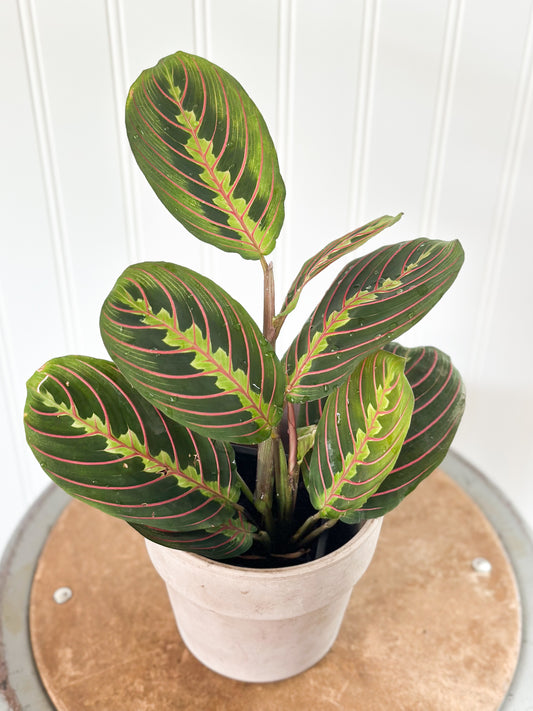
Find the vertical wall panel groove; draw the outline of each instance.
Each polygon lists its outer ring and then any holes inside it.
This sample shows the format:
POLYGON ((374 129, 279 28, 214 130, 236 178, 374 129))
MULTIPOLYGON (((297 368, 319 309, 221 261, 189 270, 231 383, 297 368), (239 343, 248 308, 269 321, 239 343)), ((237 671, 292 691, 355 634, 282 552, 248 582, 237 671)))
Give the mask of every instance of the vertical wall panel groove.
MULTIPOLYGON (((14 388, 14 383, 12 375, 15 371, 15 355, 12 342, 6 336, 9 332, 7 328, 7 320, 5 316, 5 306, 0 294, 0 383, 3 383, 1 390, 2 394, 2 406, 6 415, 8 433, 5 444, 9 443, 10 450, 14 455, 14 460, 20 475, 15 477, 26 503, 31 502, 31 484, 28 477, 24 475, 25 471, 25 453, 23 449, 25 443, 22 434, 22 417, 14 388), (14 416, 19 411, 19 417, 14 416)), ((0 535, 0 553, 2 545, 0 535)))
POLYGON ((442 173, 446 150, 446 144, 449 124, 460 43, 464 0, 450 0, 448 10, 436 107, 431 145, 429 155, 426 182, 426 188, 423 203, 420 231, 423 236, 432 234, 435 229, 442 178, 442 173))
MULTIPOLYGON (((193 7, 194 41, 194 52, 198 55, 211 59, 210 53, 209 34, 209 9, 207 0, 194 0, 193 7)), ((214 262, 211 246, 206 244, 202 244, 201 249, 201 253, 202 271, 208 274, 213 274, 214 262)))
MULTIPOLYGON (((0 289, 0 391, 2 395, 2 411, 3 450, 7 450, 6 457, 7 470, 10 474, 9 481, 5 482, 3 497, 7 512, 2 508, 2 520, 8 511, 12 514, 17 505, 27 505, 31 500, 31 479, 27 474, 25 463, 25 442, 22 429, 22 413, 15 376, 16 372, 15 359, 16 342, 8 323, 7 312, 9 305, 5 303, 3 294, 0 289)), ((30 75, 28 59, 27 40, 22 31, 22 15, 20 6, 17 2, 18 19, 24 46, 26 64, 24 79, 29 80, 30 75)), ((9 263, 9 251, 8 236, 11 230, 4 216, 3 225, 4 233, 2 237, 4 250, 7 246, 7 257, 9 263)), ((6 537, 5 524, 0 523, 0 554, 6 537)), ((33 113, 35 118, 35 104, 32 103, 33 113)), ((8 291, 6 297, 10 295, 8 291)))
POLYGON ((289 137, 293 128, 292 109, 292 93, 294 77, 293 68, 294 37, 292 31, 293 23, 293 15, 295 4, 292 0, 280 1, 278 35, 277 86, 278 86, 277 99, 276 126, 277 141, 276 146, 280 161, 284 167, 284 173, 288 182, 290 171, 291 151, 289 147, 289 137))
POLYGON ((193 5, 194 39, 195 54, 196 53, 202 56, 208 57, 209 53, 208 32, 208 11, 207 0, 194 0, 193 5))
MULTIPOLYGON (((279 258, 276 263, 276 272, 278 283, 287 289, 294 270, 293 261, 294 253, 291 247, 291 241, 293 226, 290 219, 291 185, 293 153, 290 147, 290 137, 294 131, 293 95, 294 77, 294 50, 295 40, 294 35, 296 4, 295 0, 279 0, 278 47, 277 70, 277 104, 275 133, 277 153, 287 190, 285 222, 276 251, 279 258)), ((277 296, 283 298, 283 293, 277 296)))
MULTIPOLYGON (((406 345, 428 342, 447 350, 465 375, 469 405, 455 447, 503 487, 531 523, 533 492, 529 447, 533 379, 528 372, 519 380, 510 372, 509 353, 531 353, 532 336, 516 303, 528 304, 528 277, 516 280, 516 266, 533 263, 533 216, 528 203, 533 167, 533 13, 531 0, 502 4, 480 0, 292 0, 152 0, 148 13, 145 0, 101 0, 76 4, 63 0, 0 0, 0 50, 10 104, 0 116, 6 157, 0 165, 0 208, 7 247, 0 268, 0 381, 5 403, 2 421, 9 467, 18 470, 8 483, 0 524, 0 548, 28 501, 47 480, 25 446, 21 417, 26 377, 46 359, 77 348, 99 356, 98 303, 126 262, 146 258, 179 261, 216 279, 260 319, 261 284, 260 267, 195 240, 159 203, 129 153, 123 118, 126 90, 142 69, 178 49, 206 56, 235 75, 259 106, 274 136, 287 189, 286 223, 274 254, 279 303, 302 261, 335 237, 380 214, 405 211, 405 219, 370 245, 418 236, 462 239, 467 257, 463 273, 430 317, 406 335, 406 345), (520 415, 518 423, 506 416, 510 401, 520 415), (19 314, 33 316, 29 346, 26 321, 19 314)), ((318 276, 305 291, 294 319, 305 319, 336 270, 318 276)), ((278 346, 281 353, 299 327, 291 315, 278 346)))
POLYGON ((380 0, 364 0, 363 23, 361 36, 360 62, 357 83, 357 100, 352 153, 352 166, 350 186, 350 194, 352 198, 348 207, 348 224, 353 225, 358 225, 362 219, 362 213, 366 198, 366 183, 368 168, 368 158, 371 130, 371 121, 373 105, 372 101, 376 70, 377 37, 379 30, 380 0))
POLYGON ((73 310, 71 281, 69 276, 71 272, 66 243, 66 234, 61 193, 50 126, 50 113, 47 105, 46 86, 35 23, 35 16, 32 0, 18 0, 18 5, 34 114, 34 119, 38 140, 41 163, 47 199, 56 268, 57 286, 60 294, 61 314, 67 346, 72 350, 77 339, 76 321, 73 310))
POLYGON ((499 279, 502 266, 518 175, 520 169, 528 123, 530 119, 533 96, 533 6, 530 13, 515 101, 513 106, 512 117, 498 198, 492 223, 492 229, 489 240, 490 248, 482 286, 480 302, 481 308, 478 318, 473 342, 474 346, 469 367, 469 372, 482 371, 486 364, 489 341, 495 318, 499 279))
POLYGON ((115 110, 117 143, 119 148, 121 185, 124 208, 124 218, 129 262, 139 262, 142 253, 138 199, 136 193, 132 170, 133 165, 127 141, 125 137, 124 106, 130 82, 126 80, 128 62, 126 55, 122 6, 121 0, 106 0, 106 16, 107 20, 112 73, 115 110))

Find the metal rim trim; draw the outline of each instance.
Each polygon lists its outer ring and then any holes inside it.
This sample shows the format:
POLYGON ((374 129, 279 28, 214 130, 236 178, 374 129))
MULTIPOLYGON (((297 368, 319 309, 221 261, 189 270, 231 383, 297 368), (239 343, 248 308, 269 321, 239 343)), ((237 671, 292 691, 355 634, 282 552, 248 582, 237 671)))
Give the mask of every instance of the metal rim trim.
MULTIPOLYGON (((0 566, 0 711, 55 711, 42 685, 32 655, 28 620, 29 600, 34 572, 43 546, 57 518, 70 499, 62 490, 52 484, 35 502, 21 521, 4 552, 0 566)), ((533 546, 533 538, 530 530, 501 491, 478 470, 456 453, 450 451, 440 467, 475 501, 497 533, 512 563, 520 596, 522 620, 522 642, 517 667, 506 698, 500 707, 500 711, 533 711, 533 546)))
POLYGON ((61 489, 51 484, 30 508, 17 527, 6 548, 0 566, 0 711, 21 711, 26 708, 35 711, 54 711, 54 707, 42 685, 32 654, 29 629, 29 600, 34 572, 43 546, 58 516, 70 499, 61 489))
POLYGON ((522 639, 516 670, 505 700, 500 707, 500 711, 533 711, 533 542, 531 531, 506 497, 486 476, 455 452, 449 452, 441 467, 471 497, 483 512, 497 533, 512 564, 517 584, 521 607, 522 625, 522 639))

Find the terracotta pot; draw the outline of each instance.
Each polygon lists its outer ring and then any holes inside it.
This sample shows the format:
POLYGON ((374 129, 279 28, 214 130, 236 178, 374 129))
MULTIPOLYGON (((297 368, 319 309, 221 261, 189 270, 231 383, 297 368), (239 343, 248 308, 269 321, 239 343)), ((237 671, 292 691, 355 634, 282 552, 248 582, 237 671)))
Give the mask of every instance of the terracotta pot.
POLYGON ((181 636, 188 648, 203 664, 216 672, 234 679, 250 682, 268 682, 290 677, 314 665, 327 653, 336 639, 353 586, 365 572, 373 556, 381 526, 380 518, 365 523, 353 539, 325 557, 294 567, 256 570, 211 561, 200 556, 164 547, 147 540, 146 545, 154 567, 165 582, 181 636))

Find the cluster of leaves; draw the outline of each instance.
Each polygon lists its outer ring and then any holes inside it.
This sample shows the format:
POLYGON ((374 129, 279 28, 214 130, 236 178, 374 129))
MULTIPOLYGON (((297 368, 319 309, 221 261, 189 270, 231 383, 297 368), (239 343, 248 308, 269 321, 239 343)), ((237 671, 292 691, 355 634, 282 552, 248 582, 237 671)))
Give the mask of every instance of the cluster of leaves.
POLYGON ((140 168, 164 205, 196 238, 261 264, 265 286, 265 319, 262 332, 244 308, 213 281, 185 267, 165 262, 147 262, 127 267, 102 305, 101 334, 112 361, 70 355, 49 361, 29 379, 25 419, 27 440, 45 472, 69 494, 124 520, 153 541, 218 559, 236 558, 252 549, 291 555, 305 549, 311 539, 338 521, 354 524, 390 511, 442 461, 458 426, 464 407, 464 387, 449 357, 434 347, 403 348, 394 340, 421 319, 451 286, 464 260, 460 243, 418 239, 383 247, 345 265, 281 359, 275 353, 276 337, 307 283, 321 271, 397 221, 399 217, 384 216, 332 242, 303 264, 278 314, 274 312, 273 266, 266 261, 283 226, 285 190, 272 140, 260 112, 233 76, 203 58, 179 52, 140 74, 127 98, 126 122, 131 148, 140 168), (257 474, 253 483, 237 470, 233 444, 257 447, 257 474), (297 498, 306 494, 314 512, 299 520, 295 514, 297 498))

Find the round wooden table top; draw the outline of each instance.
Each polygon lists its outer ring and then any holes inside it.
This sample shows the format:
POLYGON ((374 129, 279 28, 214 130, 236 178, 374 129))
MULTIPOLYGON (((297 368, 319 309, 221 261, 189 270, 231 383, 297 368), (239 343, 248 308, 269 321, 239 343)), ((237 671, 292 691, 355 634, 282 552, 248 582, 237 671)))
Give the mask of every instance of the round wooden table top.
POLYGON ((31 592, 30 625, 34 656, 45 687, 58 711, 187 711, 211 709, 218 711, 342 710, 389 711, 489 711, 498 709, 510 684, 520 651, 520 606, 512 569, 495 531, 471 499, 442 472, 436 472, 385 519, 375 558, 353 593, 341 631, 333 648, 318 665, 297 677, 271 684, 248 684, 227 679, 204 668, 187 650, 177 632, 164 585, 150 565, 142 538, 127 525, 74 501, 62 513, 48 539, 39 561, 31 592), (54 593, 63 586, 72 590, 72 597, 64 603, 55 602, 54 593), (472 562, 481 557, 490 563, 490 572, 472 562))

